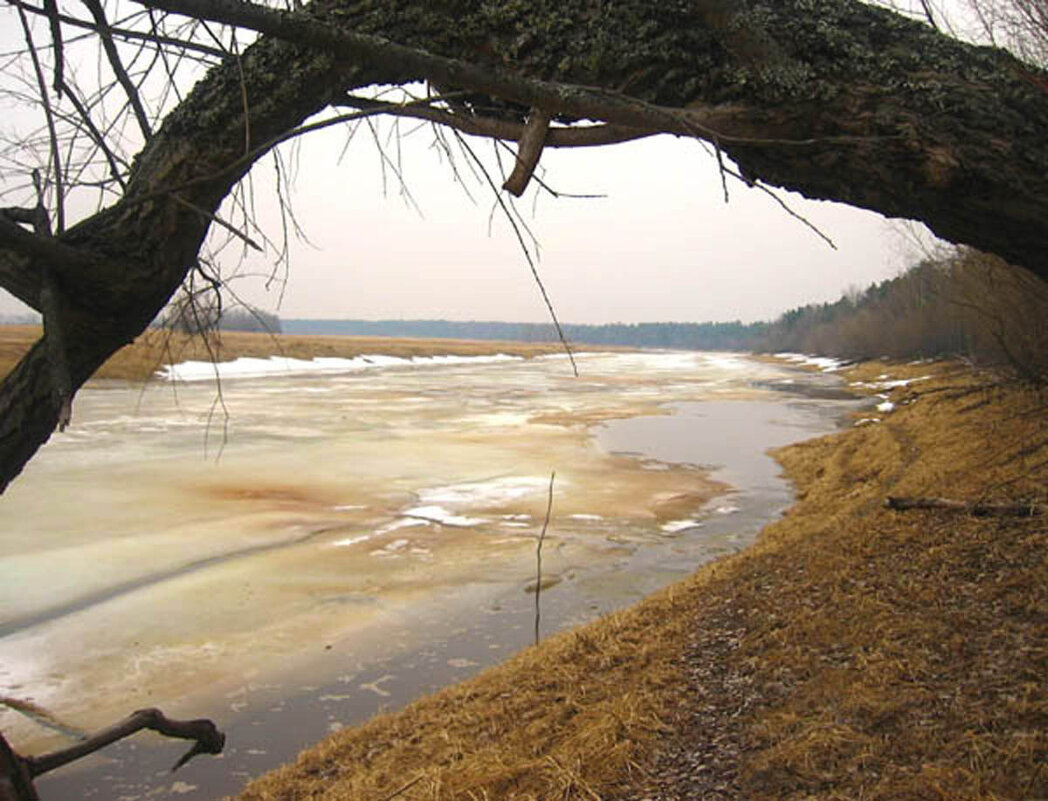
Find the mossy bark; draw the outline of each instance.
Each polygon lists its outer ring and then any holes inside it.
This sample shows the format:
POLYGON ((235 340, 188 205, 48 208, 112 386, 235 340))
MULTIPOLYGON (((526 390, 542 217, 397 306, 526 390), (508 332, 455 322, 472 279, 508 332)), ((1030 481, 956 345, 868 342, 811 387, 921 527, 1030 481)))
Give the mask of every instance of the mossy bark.
MULTIPOLYGON (((333 29, 364 33, 507 74, 600 88, 666 108, 701 106, 725 111, 718 143, 752 179, 902 217, 922 220, 943 237, 991 251, 1048 278, 1048 76, 998 50, 970 47, 943 37, 926 26, 852 0, 772 0, 729 3, 724 0, 507 0, 501 3, 472 0, 318 0, 309 11, 333 29)), ((56 270, 58 287, 63 297, 65 349, 74 390, 108 357, 144 330, 195 263, 212 214, 246 169, 242 91, 249 97, 251 139, 254 146, 295 126, 349 88, 429 77, 416 67, 371 63, 264 37, 247 51, 240 65, 231 61, 213 69, 170 116, 138 159, 124 199, 66 232, 60 241, 97 258, 90 270, 56 270)), ((59 408, 43 348, 35 348, 0 387, 0 488, 12 480, 57 424, 59 408)), ((33 282, 21 256, 0 249, 0 282, 9 273, 24 295, 33 282)), ((472 101, 501 116, 520 116, 522 98, 481 95, 472 101)))

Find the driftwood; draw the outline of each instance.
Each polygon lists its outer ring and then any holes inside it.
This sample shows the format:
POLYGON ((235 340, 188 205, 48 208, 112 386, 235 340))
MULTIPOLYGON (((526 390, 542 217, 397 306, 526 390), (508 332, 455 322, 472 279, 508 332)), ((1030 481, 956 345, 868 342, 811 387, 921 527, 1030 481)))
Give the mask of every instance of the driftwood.
POLYGON ((938 509, 956 511, 975 516, 1007 516, 1030 517, 1045 514, 1048 509, 1047 505, 1035 503, 974 502, 969 502, 945 498, 925 497, 898 497, 888 496, 885 501, 885 507, 898 511, 918 509, 938 509))
POLYGON ((90 754, 143 729, 148 729, 168 737, 194 741, 193 746, 173 765, 172 772, 200 753, 220 754, 225 744, 225 737, 209 719, 183 721, 168 719, 159 709, 141 709, 116 724, 95 733, 70 747, 39 756, 24 757, 16 753, 0 733, 0 801, 40 801, 33 784, 34 778, 90 754))

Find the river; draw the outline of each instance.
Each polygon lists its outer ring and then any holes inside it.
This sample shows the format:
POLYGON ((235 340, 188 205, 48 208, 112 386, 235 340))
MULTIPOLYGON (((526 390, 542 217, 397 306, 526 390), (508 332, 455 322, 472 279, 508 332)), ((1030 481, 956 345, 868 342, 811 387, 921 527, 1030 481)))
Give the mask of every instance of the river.
MULTIPOLYGON (((790 491, 765 449, 831 431, 855 404, 843 399, 832 378, 726 354, 647 352, 578 354, 580 377, 574 377, 565 358, 400 361, 378 358, 343 369, 336 363, 227 371, 220 382, 205 370, 144 386, 99 382, 80 391, 72 427, 45 446, 0 503, 0 695, 31 701, 77 729, 95 730, 140 707, 157 706, 173 717, 212 717, 229 736, 223 757, 197 759, 171 775, 182 745, 146 734, 39 780, 42 798, 215 798, 287 759, 324 734, 468 675, 533 641, 536 548, 552 486, 552 512, 543 546, 542 635, 633 602, 719 555, 740 548, 789 503, 790 491)), ((27 716, 0 706, 0 729, 25 754, 56 747, 65 741, 27 716)))

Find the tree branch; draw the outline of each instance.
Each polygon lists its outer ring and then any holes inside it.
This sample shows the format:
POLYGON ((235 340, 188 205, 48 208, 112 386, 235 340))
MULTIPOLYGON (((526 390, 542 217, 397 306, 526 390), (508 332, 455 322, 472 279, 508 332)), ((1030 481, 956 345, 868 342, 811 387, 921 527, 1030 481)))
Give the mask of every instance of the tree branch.
POLYGON ((105 16, 104 10, 98 0, 83 0, 94 19, 102 46, 105 51, 111 67, 117 80, 123 88, 127 97, 144 139, 148 141, 152 136, 152 130, 138 91, 123 65, 112 36, 108 22, 105 16))
POLYGON ((546 110, 539 108, 532 108, 519 140, 514 167, 509 177, 504 181, 503 188, 519 198, 524 192, 531 179, 543 151, 552 115, 546 110))
POLYGON ((159 709, 151 708, 136 711, 119 723, 95 733, 84 740, 68 748, 40 756, 23 758, 32 778, 34 778, 90 754, 143 729, 155 731, 163 736, 194 741, 192 748, 177 761, 172 770, 176 770, 198 754, 220 754, 224 747, 225 738, 212 721, 205 719, 183 721, 167 718, 159 709))
MULTIPOLYGON (((452 128, 468 135, 511 141, 519 141, 524 131, 524 125, 510 121, 486 116, 457 113, 438 108, 403 105, 353 96, 348 96, 331 105, 362 109, 374 109, 388 115, 425 120, 452 128)), ((550 127, 546 134, 545 147, 561 148, 594 147, 626 142, 659 134, 662 131, 617 125, 604 124, 560 127, 550 127)))
MULTIPOLYGON (((660 106, 607 89, 527 78, 499 68, 436 55, 420 49, 397 44, 381 37, 345 31, 300 12, 277 11, 239 0, 133 0, 143 6, 246 28, 304 46, 318 48, 357 61, 405 75, 403 80, 425 77, 432 83, 469 89, 532 107, 550 109, 552 113, 616 123, 620 125, 740 143, 773 143, 806 146, 826 141, 821 139, 777 140, 759 137, 757 128, 749 118, 753 110, 744 105, 726 104, 712 106, 696 103, 683 110, 660 106)), ((841 141, 856 141, 855 137, 842 137, 841 141)))

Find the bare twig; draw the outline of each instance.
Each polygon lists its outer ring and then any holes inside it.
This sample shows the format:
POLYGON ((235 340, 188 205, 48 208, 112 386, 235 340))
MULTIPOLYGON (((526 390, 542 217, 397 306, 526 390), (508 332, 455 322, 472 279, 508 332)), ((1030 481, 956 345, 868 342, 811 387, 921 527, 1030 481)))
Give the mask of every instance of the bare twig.
POLYGON ((578 378, 579 372, 572 351, 541 277, 538 272, 535 262, 526 244, 521 229, 509 208, 499 192, 498 187, 492 179, 483 163, 456 130, 455 135, 459 143, 477 165, 493 192, 497 203, 504 213, 509 222, 520 245, 535 281, 550 315, 559 339, 569 358, 574 375, 578 378))
POLYGON ((420 774, 413 779, 402 785, 391 793, 381 798, 379 801, 391 801, 401 795, 424 778, 424 774, 420 774))
POLYGON ((534 644, 538 645, 540 637, 541 602, 542 580, 542 549, 550 520, 552 508, 555 471, 551 472, 548 490, 547 507, 543 524, 538 540, 536 550, 536 559, 537 563, 536 572, 534 630, 534 644))
POLYGON ((91 13, 97 27, 100 41, 109 61, 113 73, 124 90, 142 134, 147 141, 152 138, 152 131, 143 105, 137 89, 131 80, 121 60, 112 37, 107 19, 99 0, 82 0, 91 13))
POLYGON ((65 224, 64 209, 64 194, 62 170, 62 164, 58 147, 58 139, 56 131, 53 112, 41 64, 33 40, 30 28, 24 11, 18 7, 18 12, 25 40, 35 72, 38 85, 39 97, 43 107, 49 135, 53 171, 55 180, 57 221, 58 234, 63 232, 65 224))

